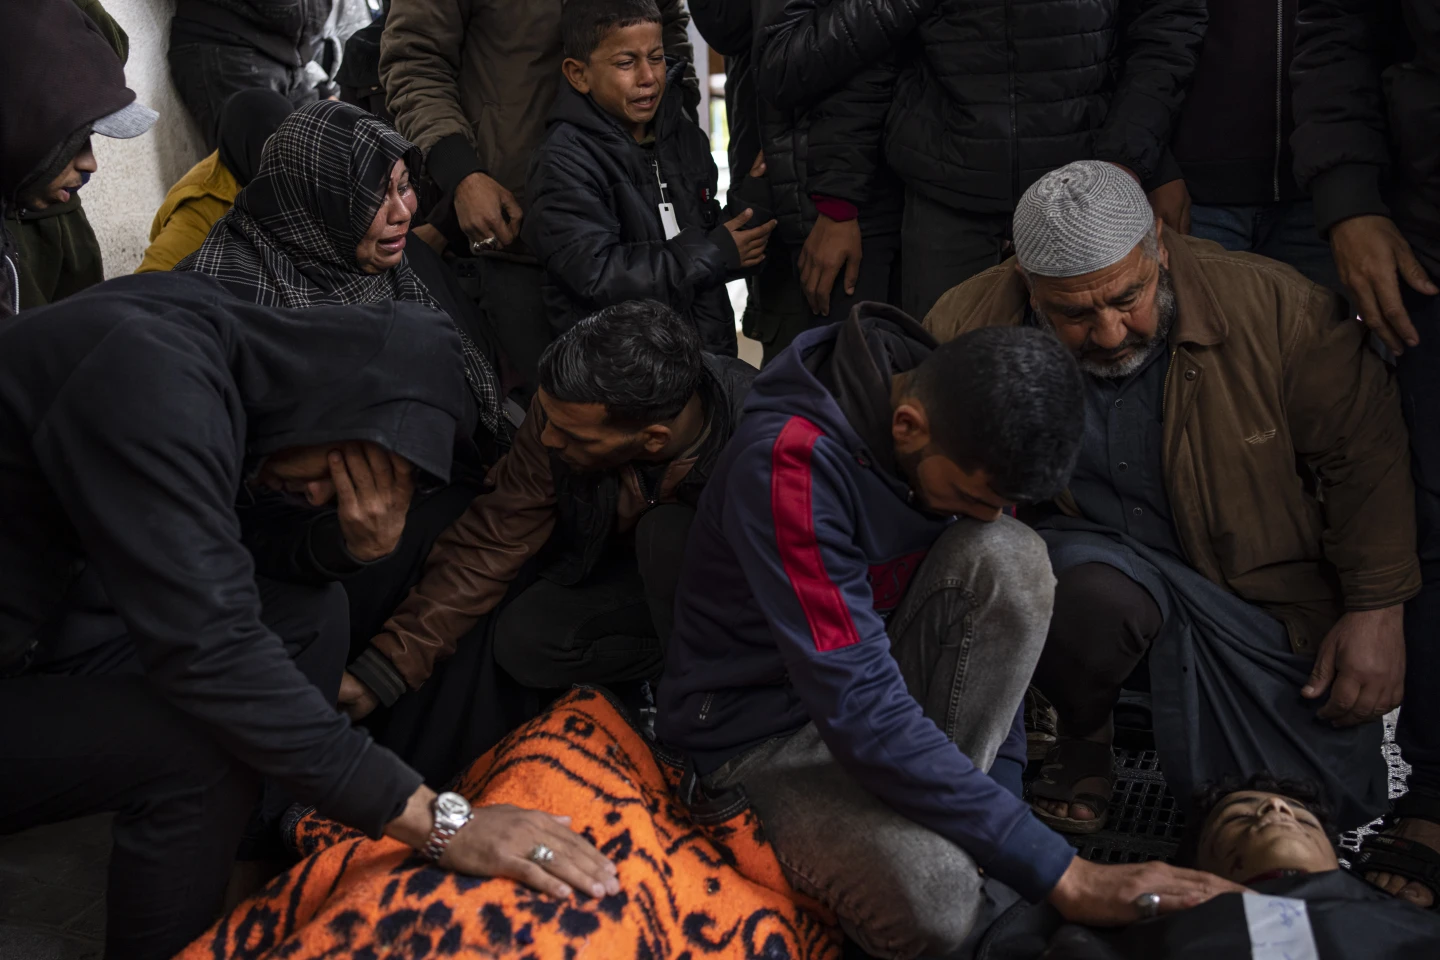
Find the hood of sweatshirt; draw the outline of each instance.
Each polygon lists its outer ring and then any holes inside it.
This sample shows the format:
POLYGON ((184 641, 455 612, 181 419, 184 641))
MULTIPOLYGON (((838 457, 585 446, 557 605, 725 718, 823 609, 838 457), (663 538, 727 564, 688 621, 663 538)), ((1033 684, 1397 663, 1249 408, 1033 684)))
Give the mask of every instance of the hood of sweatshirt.
MULTIPOLYGON (((547 127, 564 121, 606 140, 635 143, 633 137, 622 125, 620 121, 603 110, 590 95, 579 93, 567 82, 562 82, 551 111, 547 118, 547 127)), ((668 136, 677 123, 688 122, 683 113, 683 80, 687 61, 667 59, 666 82, 653 122, 653 131, 657 140, 668 136)))

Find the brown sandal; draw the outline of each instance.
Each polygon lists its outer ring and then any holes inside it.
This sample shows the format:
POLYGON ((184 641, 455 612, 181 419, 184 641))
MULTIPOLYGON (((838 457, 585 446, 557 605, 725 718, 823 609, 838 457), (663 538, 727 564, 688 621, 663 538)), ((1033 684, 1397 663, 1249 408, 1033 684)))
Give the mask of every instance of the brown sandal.
POLYGON ((1047 756, 1038 777, 1030 784, 1031 799, 1083 804, 1095 813, 1094 819, 1085 820, 1057 816, 1032 805, 1035 816, 1047 825, 1061 833, 1080 835, 1092 834, 1104 829, 1115 780, 1113 751, 1110 745, 1080 739, 1060 738, 1047 756), (1096 781, 1104 782, 1103 793, 1077 789, 1096 781))

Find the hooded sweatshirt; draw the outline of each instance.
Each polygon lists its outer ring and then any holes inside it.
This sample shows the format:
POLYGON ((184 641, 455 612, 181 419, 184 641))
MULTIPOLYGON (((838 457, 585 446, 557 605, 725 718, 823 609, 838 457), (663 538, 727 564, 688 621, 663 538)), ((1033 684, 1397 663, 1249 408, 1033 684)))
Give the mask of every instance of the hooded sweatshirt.
POLYGON ((338 819, 377 837, 422 779, 335 710, 292 663, 279 638, 263 625, 251 557, 242 544, 234 504, 243 484, 268 454, 287 447, 349 439, 371 440, 406 458, 427 474, 446 479, 465 391, 457 336, 442 314, 411 303, 288 310, 255 305, 230 296, 216 280, 192 274, 150 274, 117 279, 0 325, 0 502, 25 507, 0 511, 0 677, 21 674, 55 644, 69 590, 82 575, 97 576, 156 693, 200 724, 237 759, 338 819))
POLYGON ((890 378, 918 366, 936 342, 908 316, 882 304, 864 303, 845 322, 808 331, 756 377, 741 422, 700 500, 681 572, 675 623, 659 688, 657 734, 689 755, 703 775, 764 740, 790 734, 812 720, 838 763, 866 789, 900 813, 964 848, 986 871, 1034 901, 1046 896, 1074 857, 1070 844, 1034 819, 1025 803, 974 766, 929 718, 909 692, 891 651, 884 618, 901 602, 911 572, 951 521, 920 509, 895 463, 890 428, 890 378))

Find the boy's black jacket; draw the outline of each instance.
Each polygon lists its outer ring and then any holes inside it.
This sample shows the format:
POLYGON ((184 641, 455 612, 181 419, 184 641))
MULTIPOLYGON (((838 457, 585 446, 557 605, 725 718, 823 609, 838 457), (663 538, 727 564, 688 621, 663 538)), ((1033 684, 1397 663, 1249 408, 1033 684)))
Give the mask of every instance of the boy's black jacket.
POLYGON ((523 239, 548 272, 544 295, 550 322, 558 334, 600 308, 635 298, 652 298, 668 304, 697 325, 707 351, 728 356, 736 355, 734 319, 724 284, 738 268, 738 253, 721 220, 716 196, 718 175, 707 136, 684 112, 680 86, 686 63, 668 61, 666 89, 653 124, 654 145, 642 145, 589 98, 563 83, 549 118, 546 137, 532 159, 526 190, 529 201, 522 228, 523 239), (664 196, 673 206, 681 232, 667 242, 660 215, 661 182, 665 183, 664 196))

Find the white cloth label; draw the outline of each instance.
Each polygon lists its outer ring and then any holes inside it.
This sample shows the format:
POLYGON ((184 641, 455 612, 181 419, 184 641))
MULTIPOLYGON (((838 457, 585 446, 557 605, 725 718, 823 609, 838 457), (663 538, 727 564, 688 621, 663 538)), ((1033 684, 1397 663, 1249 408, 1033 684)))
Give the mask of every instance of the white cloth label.
POLYGON ((1252 960, 1319 960, 1319 954, 1310 924, 1306 904, 1302 900, 1246 892, 1243 896, 1244 907, 1251 947, 1252 960))
POLYGON ((658 205, 666 240, 672 239, 680 232, 673 205, 667 202, 658 205))

